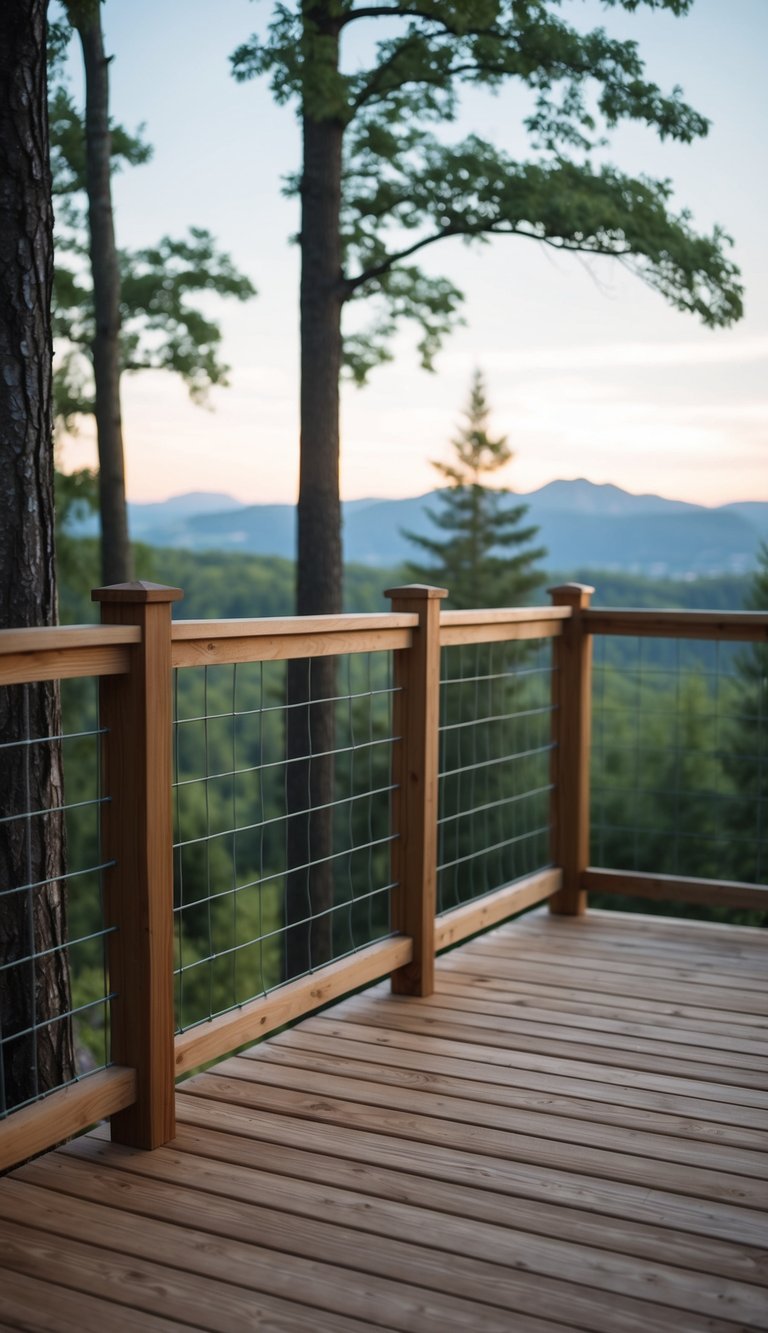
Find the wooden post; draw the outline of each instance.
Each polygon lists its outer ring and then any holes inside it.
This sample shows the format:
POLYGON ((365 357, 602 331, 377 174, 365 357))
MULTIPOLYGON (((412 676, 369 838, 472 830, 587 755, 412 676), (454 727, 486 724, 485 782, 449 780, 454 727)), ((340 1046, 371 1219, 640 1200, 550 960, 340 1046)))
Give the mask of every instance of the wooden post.
POLYGON ((410 648, 395 652, 394 734, 401 738, 394 751, 393 772, 397 790, 394 803, 394 827, 399 836, 393 844, 393 879, 397 886, 393 894, 392 927, 413 939, 413 961, 392 974, 392 989, 394 994, 427 996, 434 991, 434 951, 436 889, 440 667, 440 602, 448 591, 418 584, 387 590, 394 612, 416 612, 420 619, 410 648))
POLYGON ((132 667, 128 674, 102 677, 100 688, 100 723, 106 730, 103 740, 103 785, 109 799, 102 809, 102 844, 104 859, 116 862, 105 874, 105 923, 116 928, 109 938, 110 987, 116 994, 111 1007, 112 1061, 136 1070, 137 1102, 112 1118, 112 1140, 146 1150, 162 1145, 175 1135, 174 1066, 173 956, 171 605, 183 595, 179 589, 139 582, 96 589, 91 596, 102 604, 102 623, 141 626, 143 640, 132 649, 132 667))
POLYGON ((592 635, 585 632, 581 612, 589 607, 594 588, 574 583, 549 589, 554 606, 570 606, 573 615, 563 623, 563 634, 554 641, 554 732, 553 771, 554 787, 552 811, 554 864, 562 869, 563 888, 550 899, 550 910, 556 914, 577 915, 586 911, 587 895, 580 883, 589 860, 591 708, 592 674, 592 635))

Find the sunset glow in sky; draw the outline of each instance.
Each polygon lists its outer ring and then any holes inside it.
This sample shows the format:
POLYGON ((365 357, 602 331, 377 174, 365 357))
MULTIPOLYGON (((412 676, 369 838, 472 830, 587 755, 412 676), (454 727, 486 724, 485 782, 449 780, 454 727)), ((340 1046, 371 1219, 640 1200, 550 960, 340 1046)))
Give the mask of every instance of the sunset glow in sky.
MULTIPOLYGON (((394 363, 375 371, 368 389, 343 389, 342 486, 343 497, 415 495, 437 484, 428 460, 446 456, 476 365, 485 372, 495 428, 508 434, 517 455, 498 481, 525 493, 557 477, 577 477, 711 504, 768 497, 768 269, 766 256, 768 97, 763 63, 768 37, 768 0, 698 0, 686 20, 652 13, 618 14, 593 0, 567 0, 563 16, 637 38, 650 76, 667 89, 679 82, 688 100, 714 122, 708 138, 691 146, 664 144, 637 126, 613 134, 610 159, 623 169, 674 180, 676 207, 688 206, 700 231, 720 222, 733 237, 747 292, 747 314, 732 330, 712 332, 675 311, 612 260, 584 263, 517 237, 470 249, 455 240, 425 251, 424 266, 450 277, 466 294, 465 323, 446 344, 433 375, 420 371, 410 330, 399 336, 394 363)), ((297 204, 281 196, 281 177, 299 163, 299 135, 292 109, 274 107, 265 82, 236 85, 229 75, 228 55, 270 12, 271 4, 241 0, 107 0, 103 12, 115 117, 131 128, 145 121, 154 161, 115 178, 117 243, 140 246, 195 225, 209 228, 259 288, 259 298, 241 307, 211 301, 224 330, 232 387, 213 393, 210 411, 193 407, 183 386, 160 372, 123 378, 123 402, 129 497, 146 502, 189 490, 222 490, 249 501, 294 501, 298 467, 298 250, 288 242, 297 227, 297 204)), ((455 136, 475 130, 524 155, 518 95, 471 96, 455 136)), ((62 453, 67 468, 95 462, 93 436, 85 429, 62 453)), ((72 82, 79 87, 78 51, 72 43, 72 82)))

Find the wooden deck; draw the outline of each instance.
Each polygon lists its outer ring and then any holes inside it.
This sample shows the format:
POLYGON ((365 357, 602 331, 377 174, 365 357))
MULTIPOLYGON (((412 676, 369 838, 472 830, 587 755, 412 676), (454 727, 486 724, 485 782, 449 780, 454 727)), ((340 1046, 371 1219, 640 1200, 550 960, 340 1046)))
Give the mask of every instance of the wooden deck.
POLYGON ((384 985, 347 1001, 186 1083, 178 1094, 179 1135, 173 1144, 150 1155, 110 1145, 100 1130, 0 1180, 0 1327, 57 1330, 327 1330, 331 1333, 378 1328, 440 1333, 556 1333, 570 1328, 613 1333, 720 1333, 768 1326, 768 1084, 768 932, 595 912, 581 919, 552 918, 540 911, 471 942, 439 960, 437 993, 429 1000, 393 999, 384 985))

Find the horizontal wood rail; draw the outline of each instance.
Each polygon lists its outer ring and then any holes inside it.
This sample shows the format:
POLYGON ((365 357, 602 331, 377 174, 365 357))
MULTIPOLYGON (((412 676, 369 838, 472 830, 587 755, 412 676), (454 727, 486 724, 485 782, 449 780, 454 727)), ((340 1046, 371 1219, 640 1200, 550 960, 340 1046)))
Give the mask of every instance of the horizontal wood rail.
POLYGON ((749 909, 768 912, 768 886, 732 881, 722 881, 699 878, 654 874, 588 867, 581 877, 582 889, 609 894, 716 907, 749 909))
POLYGON ((440 951, 454 945, 471 936, 498 924, 513 915, 549 899, 562 888, 562 872, 558 869, 548 869, 531 875, 500 888, 479 899, 468 902, 442 914, 437 920, 435 926, 435 951, 440 951))
POLYGON ((292 659, 405 649, 411 646, 412 632, 409 627, 388 626, 383 628, 364 628, 300 634, 261 633, 257 635, 217 637, 211 633, 199 638, 187 638, 172 641, 171 666, 183 668, 251 662, 284 661, 292 659))
POLYGON ((117 627, 96 625, 12 629, 0 631, 0 686, 4 686, 50 680, 125 674, 129 672, 131 663, 130 648, 141 641, 141 630, 137 627, 117 627))
POLYGON ((562 634, 562 622, 571 616, 571 608, 564 606, 512 608, 442 612, 440 620, 440 645, 445 647, 476 643, 483 643, 552 638, 562 634))
POLYGON ((256 619, 192 620, 177 620, 172 623, 172 641, 232 638, 285 637, 321 634, 331 637, 339 633, 353 633, 376 630, 399 629, 412 629, 418 625, 418 616, 413 613, 374 613, 283 617, 265 617, 256 619))
POLYGON ((12 1113, 0 1123, 0 1172, 56 1144, 81 1132, 100 1120, 124 1110, 134 1103, 136 1096, 136 1075, 135 1070, 113 1066, 51 1093, 39 1102, 12 1113))
POLYGON ((413 942, 409 937, 397 936, 373 944, 355 954, 326 965, 315 973, 288 983, 232 1012, 227 1013, 177 1035, 175 1042, 175 1065, 177 1077, 200 1065, 217 1059, 238 1047, 261 1038, 269 1033, 358 988, 369 984, 410 963, 413 953, 413 942))
MULTIPOLYGON (((582 631, 588 635, 609 635, 747 643, 768 643, 768 614, 761 612, 725 612, 660 610, 611 610, 587 609, 581 614, 582 631)), ((681 876, 624 871, 587 866, 580 876, 581 890, 613 895, 728 909, 744 909, 768 912, 768 886, 681 876)), ((588 807, 589 792, 587 787, 577 798, 588 807)))
POLYGON ((723 612, 671 610, 612 610, 590 609, 584 612, 582 618, 584 630, 592 634, 643 637, 705 639, 717 641, 752 642, 768 642, 768 612, 723 612))
MULTIPOLYGON (((408 936, 396 936, 369 946, 358 953, 327 965, 315 973, 286 984, 236 1010, 195 1026, 175 1037, 175 1063, 177 1076, 182 1076, 201 1065, 218 1059, 238 1047, 257 1040, 354 990, 367 985, 410 963, 413 956, 413 941, 408 936)), ((440 951, 548 899, 562 887, 562 873, 556 869, 548 869, 494 891, 479 900, 467 903, 440 916, 434 927, 434 949, 440 951)))

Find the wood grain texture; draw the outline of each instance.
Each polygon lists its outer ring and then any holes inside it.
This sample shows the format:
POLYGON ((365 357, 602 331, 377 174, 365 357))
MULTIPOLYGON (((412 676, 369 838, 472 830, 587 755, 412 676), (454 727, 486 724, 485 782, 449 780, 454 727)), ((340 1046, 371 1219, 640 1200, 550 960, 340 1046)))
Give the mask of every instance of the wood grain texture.
POLYGON ((733 908, 747 908, 768 913, 768 886, 732 881, 719 881, 667 875, 655 875, 637 872, 615 871, 588 866, 580 877, 583 890, 626 896, 632 896, 654 900, 733 908))
POLYGON ((514 642, 556 638, 560 637, 563 632, 562 622, 558 620, 515 621, 483 622, 441 625, 440 636, 441 647, 496 642, 514 642))
POLYGON ((40 627, 0 630, 0 660, 25 653, 45 653, 76 649, 89 649, 106 646, 127 646, 141 641, 140 627, 84 624, 64 626, 40 627))
POLYGON ((83 646, 57 647, 41 651, 28 651, 16 654, 6 654, 0 661, 0 686, 49 680, 97 677, 125 674, 130 670, 131 659, 129 648, 119 644, 108 644, 83 646))
POLYGON ((175 1075, 181 1075, 208 1061, 219 1058, 248 1041, 255 1041, 282 1026, 353 990, 406 965, 412 957, 413 945, 409 938, 397 937, 374 944, 352 956, 326 966, 316 973, 292 982, 265 996, 177 1036, 175 1042, 175 1075))
POLYGON ((474 609, 442 610, 440 620, 442 630, 465 626, 490 626, 499 625, 510 626, 522 624, 538 624, 561 621, 569 618, 570 612, 566 606, 542 606, 538 607, 521 607, 474 609))
POLYGON ((381 630, 402 630, 418 627, 418 617, 414 612, 400 613, 385 612, 356 614, 283 617, 265 617, 257 619, 191 620, 180 619, 173 622, 172 639, 175 644, 191 640, 197 641, 205 639, 275 637, 302 637, 308 634, 333 636, 338 633, 358 633, 381 630))
POLYGON ((522 880, 500 888, 488 895, 441 914, 435 921, 435 950, 439 951, 452 946, 474 934, 488 929, 509 917, 547 899, 560 890, 562 883, 562 873, 559 869, 538 872, 522 880))
POLYGON ((538 908, 440 957, 433 997, 391 996, 385 980, 181 1085, 177 1093, 177 1137, 151 1154, 113 1143, 102 1128, 0 1180, 0 1289, 9 1291, 8 1321, 19 1328, 259 1328, 289 1333, 386 1328, 411 1333, 669 1333, 725 1333, 768 1328, 768 1168, 765 1151, 768 1092, 753 1085, 768 1038, 766 1023, 744 1024, 742 1003, 760 1003, 760 969, 768 960, 768 938, 762 931, 688 928, 688 923, 599 912, 563 918, 538 908), (656 996, 669 987, 703 1004, 656 996), (643 986, 646 996, 614 994, 643 986))
POLYGON ((115 862, 105 873, 105 919, 115 929, 109 936, 110 983, 116 994, 111 1006, 111 1044, 115 1062, 137 1070, 136 1103, 112 1119, 115 1139, 145 1148, 155 1147, 174 1136, 174 1083, 172 775, 171 750, 172 726, 171 671, 171 602, 181 597, 179 590, 134 584, 96 591, 105 624, 138 625, 142 635, 128 675, 102 680, 100 690, 100 718, 104 728, 102 762, 104 789, 111 799, 102 806, 102 844, 105 860, 115 862))
POLYGON ((49 1095, 42 1100, 13 1114, 0 1123, 0 1172, 84 1130, 97 1121, 123 1110, 134 1102, 136 1093, 136 1076, 132 1069, 112 1067, 49 1095))
POLYGON ((669 638, 689 638, 725 641, 764 642, 768 640, 768 615, 764 612, 722 612, 670 610, 666 611, 646 610, 611 610, 589 609, 585 615, 585 629, 592 634, 669 638))
POLYGON ((406 649, 410 646, 412 631, 408 628, 389 627, 362 629, 346 628, 342 627, 334 631, 328 630, 321 633, 257 634, 250 636, 230 636, 216 637, 210 629, 199 639, 184 639, 173 642, 171 659, 173 667, 197 667, 247 662, 278 661, 314 657, 325 657, 351 653, 380 652, 406 649))
POLYGON ((393 734, 400 738, 393 747, 393 829, 398 835, 392 845, 392 927, 414 940, 412 961, 391 975, 395 994, 429 995, 434 988, 438 800, 440 676, 440 602, 446 590, 413 585, 387 591, 394 612, 416 610, 420 620, 409 651, 395 656, 393 711, 393 734))
POLYGON ((584 620, 594 589, 586 585, 568 584, 550 590, 555 609, 569 609, 570 615, 554 645, 552 690, 553 702, 553 743, 551 770, 553 788, 551 802, 552 860, 562 871, 562 888, 549 900, 550 911, 556 914, 579 915, 585 913, 587 898, 581 880, 589 858, 590 810, 589 806, 592 696, 592 638, 584 631, 584 620))

